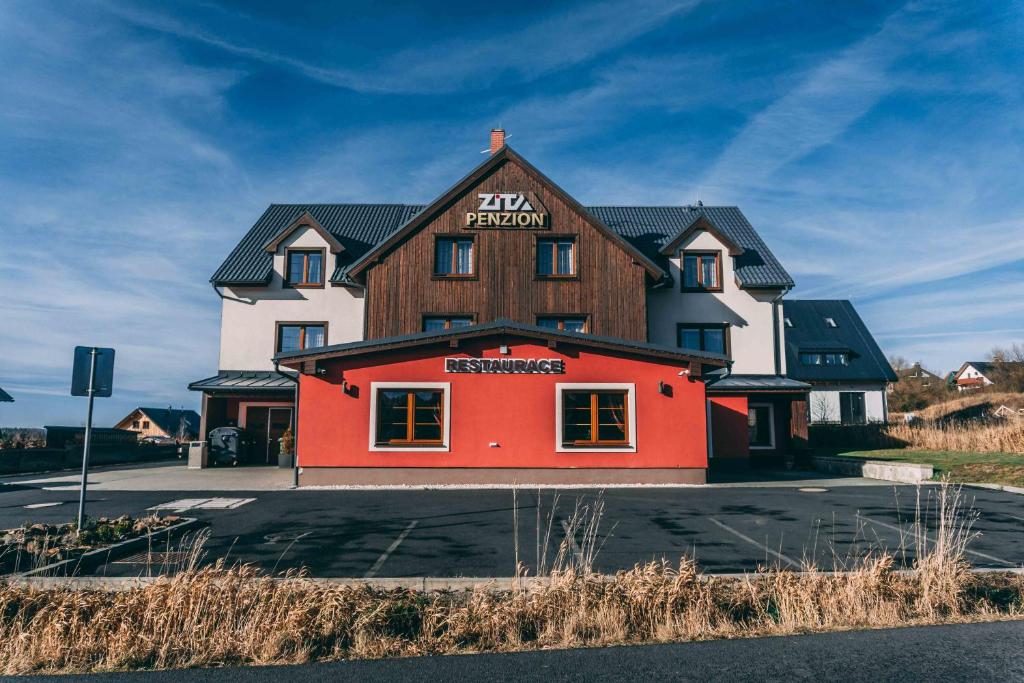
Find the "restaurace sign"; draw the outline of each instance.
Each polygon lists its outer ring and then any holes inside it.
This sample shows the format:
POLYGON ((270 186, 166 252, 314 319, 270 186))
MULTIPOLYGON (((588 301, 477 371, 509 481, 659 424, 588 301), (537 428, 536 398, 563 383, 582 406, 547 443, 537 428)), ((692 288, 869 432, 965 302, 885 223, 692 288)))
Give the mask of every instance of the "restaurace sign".
POLYGON ((482 193, 477 195, 480 201, 478 211, 466 213, 466 227, 471 228, 546 228, 548 224, 548 213, 534 192, 521 192, 519 193, 482 193))
POLYGON ((484 358, 445 358, 445 373, 497 374, 563 374, 565 370, 564 359, 529 359, 507 358, 494 359, 484 358))

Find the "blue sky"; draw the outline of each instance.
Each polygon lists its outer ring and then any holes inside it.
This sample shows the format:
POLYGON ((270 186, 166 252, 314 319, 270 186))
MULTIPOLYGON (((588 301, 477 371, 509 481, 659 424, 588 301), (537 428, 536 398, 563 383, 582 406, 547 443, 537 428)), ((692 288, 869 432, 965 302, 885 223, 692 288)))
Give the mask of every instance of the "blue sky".
POLYGON ((509 143, 585 204, 738 204, 799 283, 794 296, 852 299, 885 350, 944 371, 1024 336, 1024 19, 1020 3, 583 2, 551 8, 550 3, 437 3, 233 2, 153 3, 12 1, 0 3, 0 369, 0 383, 18 402, 0 405, 0 425, 82 424, 85 400, 67 398, 74 344, 112 345, 119 352, 114 398, 98 401, 97 424, 108 424, 137 404, 199 406, 184 385, 217 369, 219 306, 208 277, 270 202, 428 201, 479 162, 492 125, 508 129, 509 143))

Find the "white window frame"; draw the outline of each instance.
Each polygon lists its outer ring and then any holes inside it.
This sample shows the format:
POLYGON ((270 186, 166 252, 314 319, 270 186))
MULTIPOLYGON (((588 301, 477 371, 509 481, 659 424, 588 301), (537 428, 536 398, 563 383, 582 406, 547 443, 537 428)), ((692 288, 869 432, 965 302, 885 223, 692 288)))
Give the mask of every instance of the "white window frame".
POLYGON ((380 452, 446 452, 450 450, 451 398, 451 384, 447 382, 372 382, 370 395, 369 450, 380 452), (379 445, 376 440, 378 393, 379 389, 397 389, 395 388, 418 389, 438 389, 443 390, 443 409, 444 415, 442 428, 443 432, 442 444, 435 446, 399 446, 379 445))
POLYGON ((769 410, 769 434, 770 436, 769 445, 758 445, 748 444, 748 450, 772 450, 776 448, 775 422, 774 407, 773 403, 758 402, 756 403, 748 403, 748 409, 759 407, 767 407, 769 410))
POLYGON ((625 452, 636 452, 637 434, 636 425, 635 383, 555 383, 555 451, 561 453, 625 452), (564 446, 562 442, 563 428, 563 404, 562 395, 565 390, 573 391, 578 390, 618 390, 627 392, 627 415, 629 439, 629 444, 625 446, 598 446, 570 447, 564 446))

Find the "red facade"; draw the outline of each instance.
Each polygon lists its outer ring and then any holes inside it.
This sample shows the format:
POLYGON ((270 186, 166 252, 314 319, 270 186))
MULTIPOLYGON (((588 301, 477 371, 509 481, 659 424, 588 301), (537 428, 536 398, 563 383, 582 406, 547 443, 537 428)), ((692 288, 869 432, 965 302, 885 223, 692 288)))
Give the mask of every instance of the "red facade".
POLYGON ((501 336, 461 341, 456 349, 446 342, 412 348, 317 360, 317 373, 300 375, 298 450, 304 481, 311 483, 340 483, 358 481, 340 474, 338 468, 369 468, 373 481, 392 483, 425 479, 409 475, 408 468, 448 470, 437 476, 438 483, 458 483, 451 469, 518 470, 520 484, 535 481, 614 481, 623 470, 633 474, 622 481, 646 481, 643 470, 648 470, 653 481, 703 481, 707 460, 705 384, 690 377, 688 361, 657 358, 561 343, 554 348, 540 340, 501 336), (374 449, 374 405, 377 383, 413 386, 423 383, 443 383, 450 394, 445 422, 447 446, 424 450, 393 447, 374 449), (558 394, 560 386, 630 386, 630 445, 612 450, 593 448, 560 449, 558 394), (558 374, 446 373, 446 358, 562 360, 565 372, 558 374), (570 473, 563 479, 536 473, 537 469, 570 473), (574 478, 572 472, 588 471, 588 476, 574 478))

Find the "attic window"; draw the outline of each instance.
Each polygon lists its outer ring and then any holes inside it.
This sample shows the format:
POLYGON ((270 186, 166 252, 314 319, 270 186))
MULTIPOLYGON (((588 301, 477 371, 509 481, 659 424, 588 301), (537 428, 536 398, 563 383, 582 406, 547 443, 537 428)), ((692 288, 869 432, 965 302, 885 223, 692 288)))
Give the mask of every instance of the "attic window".
POLYGON ((834 318, 830 317, 824 317, 824 321, 827 327, 833 328, 837 328, 838 326, 834 318))
POLYGON ((785 327, 789 328, 793 328, 793 323, 789 317, 785 317, 784 320, 785 327))

